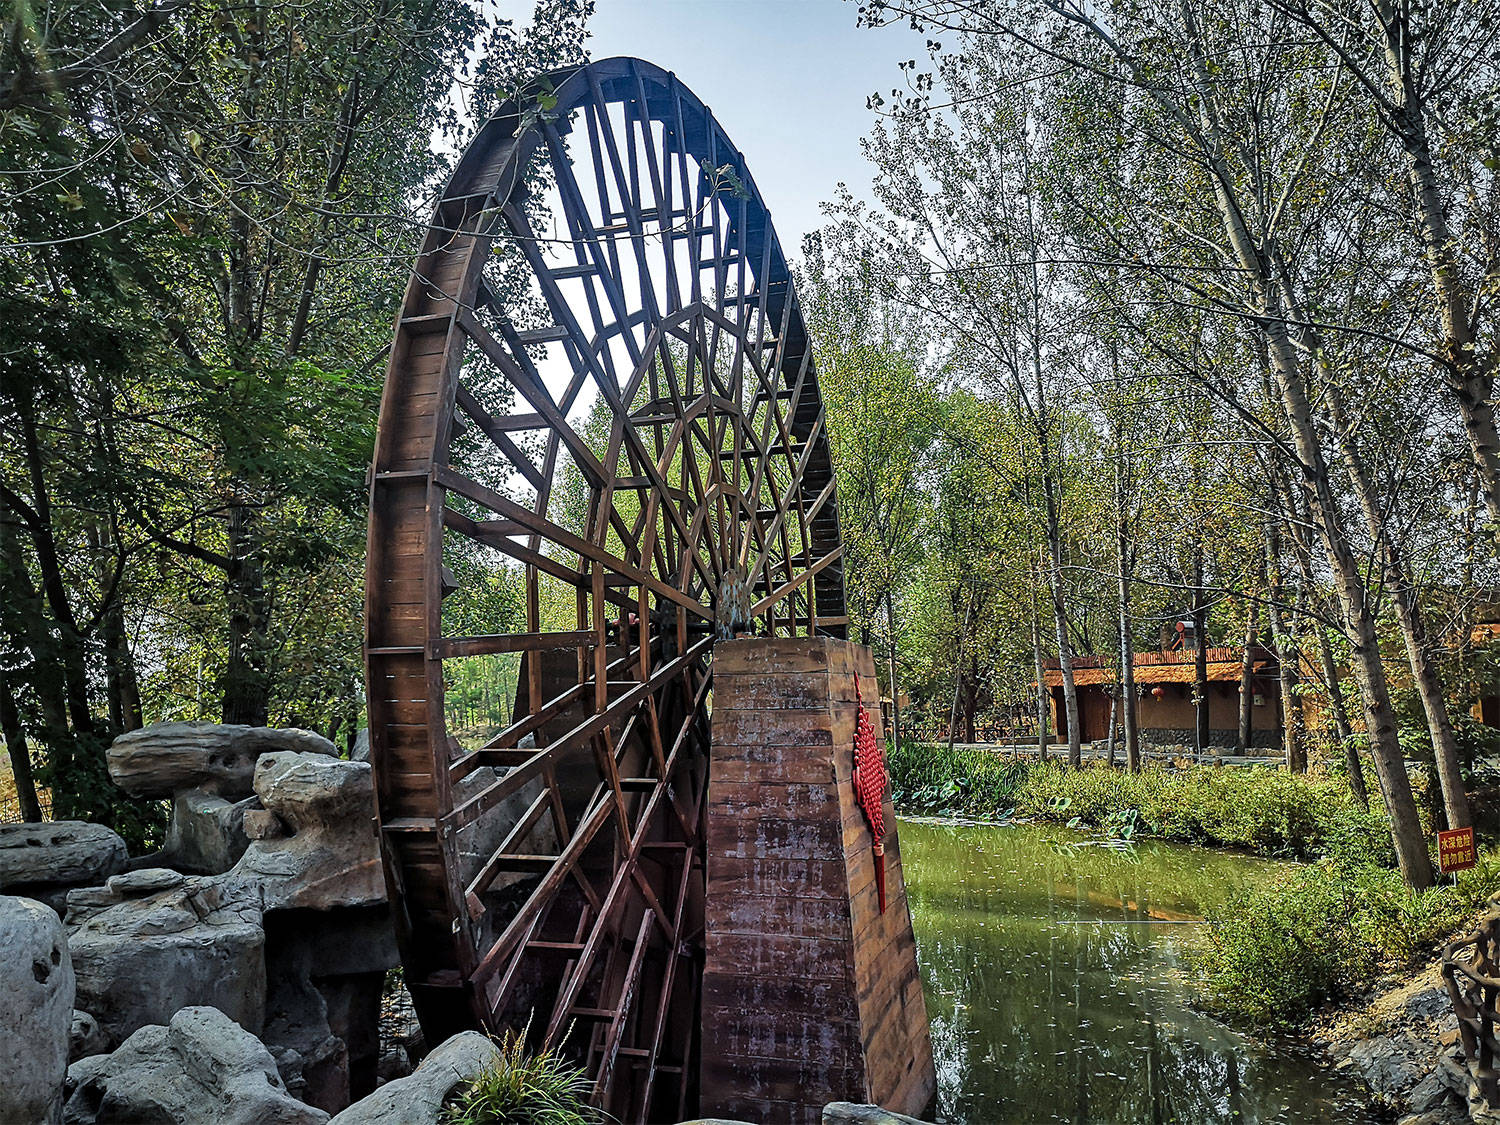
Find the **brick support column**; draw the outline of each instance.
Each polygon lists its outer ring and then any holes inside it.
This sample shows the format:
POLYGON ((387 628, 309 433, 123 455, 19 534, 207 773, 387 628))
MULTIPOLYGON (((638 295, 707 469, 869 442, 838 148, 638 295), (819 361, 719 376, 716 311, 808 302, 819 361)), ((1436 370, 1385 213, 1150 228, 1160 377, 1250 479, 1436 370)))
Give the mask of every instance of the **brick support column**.
POLYGON ((885 799, 887 911, 879 911, 870 831, 856 802, 852 782, 856 674, 878 738, 883 738, 878 685, 869 648, 831 638, 745 639, 721 643, 715 649, 707 853, 706 953, 702 1006, 702 1113, 761 1122, 819 1122, 823 1104, 837 1100, 872 1103, 918 1116, 932 1103, 936 1086, 928 1024, 918 973, 893 808, 885 799))

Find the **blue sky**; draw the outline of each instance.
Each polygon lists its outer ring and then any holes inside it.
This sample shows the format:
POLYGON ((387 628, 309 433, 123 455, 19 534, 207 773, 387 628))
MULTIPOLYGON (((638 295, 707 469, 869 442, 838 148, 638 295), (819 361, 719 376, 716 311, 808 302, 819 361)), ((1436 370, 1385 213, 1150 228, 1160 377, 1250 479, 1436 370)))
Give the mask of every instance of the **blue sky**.
MULTIPOLYGON (((594 59, 623 54, 642 57, 675 72, 710 108, 744 156, 769 209, 787 254, 798 256, 803 233, 822 225, 818 204, 832 197, 839 182, 847 182, 857 195, 868 195, 869 172, 859 146, 876 118, 864 105, 868 94, 901 84, 900 59, 921 58, 924 38, 906 28, 856 29, 857 4, 848 0, 598 0, 589 48, 594 59)), ((508 0, 499 6, 506 15, 529 18, 530 3, 508 0)))

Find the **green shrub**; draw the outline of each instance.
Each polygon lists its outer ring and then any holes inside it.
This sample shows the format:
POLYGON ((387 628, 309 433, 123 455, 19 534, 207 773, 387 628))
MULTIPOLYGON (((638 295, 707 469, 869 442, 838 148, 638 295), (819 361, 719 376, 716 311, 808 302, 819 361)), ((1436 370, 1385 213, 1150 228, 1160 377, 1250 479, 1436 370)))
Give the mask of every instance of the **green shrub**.
POLYGON ((501 1057, 449 1101, 441 1119, 445 1125, 595 1125, 605 1120, 602 1114, 587 1102, 591 1087, 585 1073, 551 1052, 527 1055, 524 1035, 511 1034, 499 1042, 501 1057))
POLYGON ((1233 895, 1211 920, 1209 950, 1197 960, 1209 1004, 1223 1014, 1263 1025, 1290 1026, 1312 1009, 1344 994, 1351 980, 1363 979, 1373 968, 1373 951, 1357 941, 1350 920, 1350 900, 1343 888, 1316 871, 1300 872, 1274 887, 1233 895))
POLYGON ((1015 815, 1097 829, 1128 838, 1138 835, 1246 849, 1267 855, 1307 859, 1337 853, 1385 866, 1395 860, 1383 815, 1358 808, 1343 781, 1321 775, 1298 775, 1266 768, 1196 766, 1180 769, 1149 766, 1134 774, 1095 763, 1076 771, 1057 763, 1007 757, 980 749, 904 743, 889 755, 893 799, 902 812, 998 818, 1015 815))
POLYGON ((1457 886, 1443 885, 1421 893, 1409 889, 1395 870, 1334 859, 1298 869, 1272 885, 1238 894, 1210 914, 1209 947, 1196 960, 1200 989, 1209 1006, 1225 1016, 1267 1026, 1290 1027, 1323 1004, 1356 996, 1369 989, 1378 973, 1410 968, 1430 955, 1435 944, 1459 928, 1500 885, 1500 854, 1486 853, 1476 868, 1461 875, 1457 886))

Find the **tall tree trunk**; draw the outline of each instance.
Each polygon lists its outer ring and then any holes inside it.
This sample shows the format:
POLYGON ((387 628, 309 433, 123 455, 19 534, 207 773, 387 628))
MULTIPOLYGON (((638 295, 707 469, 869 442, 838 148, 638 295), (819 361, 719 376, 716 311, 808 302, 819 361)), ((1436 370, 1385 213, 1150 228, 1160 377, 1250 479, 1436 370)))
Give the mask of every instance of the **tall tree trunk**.
MULTIPOLYGON (((76 781, 74 770, 79 766, 79 748, 69 722, 67 696, 55 632, 48 617, 42 594, 35 586, 11 518, 0 518, 0 609, 8 619, 7 628, 30 655, 29 676, 42 721, 43 775, 53 790, 53 815, 62 819, 85 817, 93 810, 74 800, 72 786, 76 781)), ((8 674, 13 692, 17 673, 8 674)), ((8 515, 10 509, 0 509, 0 517, 8 515)))
POLYGON ((957 650, 955 657, 955 674, 948 726, 948 748, 951 752, 954 746, 957 726, 960 695, 964 678, 963 662, 965 657, 964 644, 969 627, 973 604, 972 598, 966 607, 963 625, 958 637, 957 650))
POLYGON ((1306 773, 1307 762, 1300 701, 1296 692, 1297 679, 1298 649, 1288 630, 1280 605, 1283 592, 1280 574, 1280 538, 1274 529, 1268 529, 1266 541, 1266 572, 1268 579, 1267 613, 1277 660, 1282 723, 1284 756, 1289 770, 1295 773, 1306 773))
MULTIPOLYGON (((1404 879, 1417 890, 1431 887, 1434 876, 1399 740, 1373 614, 1358 560, 1343 528, 1302 374, 1279 311, 1271 300, 1265 327, 1273 370, 1300 464, 1299 469, 1309 511, 1327 555, 1351 649, 1352 671, 1359 686, 1366 727, 1391 822, 1392 835, 1404 879)), ((1243 260, 1252 267, 1258 262, 1258 256, 1251 252, 1243 260)))
POLYGON ((1254 649, 1256 638, 1259 603, 1251 600, 1247 608, 1247 621, 1242 654, 1239 700, 1238 727, 1236 745, 1237 753, 1243 756, 1248 755, 1253 744, 1254 649))
POLYGON ((1120 695, 1119 686, 1117 682, 1114 693, 1111 695, 1109 716, 1107 730, 1107 764, 1111 769, 1115 766, 1116 752, 1116 740, 1120 695))
POLYGON ((1204 587, 1204 565, 1202 544, 1196 544, 1193 556, 1193 604, 1191 613, 1196 647, 1194 662, 1195 753, 1200 756, 1207 753, 1211 740, 1209 707, 1211 703, 1207 675, 1207 649, 1206 626, 1207 618, 1206 591, 1204 587))
POLYGON ((1445 382, 1457 401, 1491 523, 1500 526, 1500 432, 1497 428, 1493 400, 1497 359, 1493 350, 1481 352, 1470 311, 1477 303, 1472 286, 1465 283, 1448 219, 1449 208, 1433 161, 1425 103, 1416 85, 1422 67, 1414 58, 1425 38, 1413 35, 1407 6, 1392 0, 1371 0, 1382 30, 1388 82, 1397 96, 1386 119, 1406 155, 1409 190, 1436 301, 1447 364, 1442 374, 1445 382))
POLYGON ((1044 761, 1048 758, 1050 714, 1050 694, 1046 683, 1043 651, 1038 607, 1033 596, 1033 609, 1030 622, 1032 646, 1037 689, 1036 706, 1038 750, 1039 760, 1044 761))
POLYGON ((246 504, 237 504, 231 508, 228 519, 228 567, 226 579, 229 607, 228 655, 223 688, 222 721, 229 724, 266 725, 269 719, 270 684, 267 666, 270 613, 257 530, 258 519, 253 508, 246 504))
MULTIPOLYGON (((99 616, 104 645, 107 705, 111 732, 118 733, 139 729, 143 725, 138 685, 126 630, 123 610, 117 592, 111 592, 109 604, 99 616)), ((113 577, 107 557, 116 545, 108 524, 89 527, 89 539, 98 559, 96 570, 101 589, 108 591, 113 577)))
POLYGON ((1448 711, 1446 698, 1440 676, 1429 650, 1423 619, 1414 590, 1393 558, 1386 578, 1392 592, 1392 601, 1419 696, 1422 703, 1434 749, 1435 763, 1443 798, 1444 809, 1449 827, 1465 827, 1472 823, 1469 805, 1462 778, 1456 735, 1448 711))
POLYGON ((1465 827, 1472 822, 1460 768, 1458 747, 1441 679, 1429 649, 1423 617, 1401 550, 1394 539, 1367 468, 1353 441, 1353 427, 1348 420, 1335 373, 1327 370, 1325 354, 1318 353, 1326 374, 1324 399, 1337 436, 1342 462, 1368 529, 1388 589, 1414 681, 1426 718, 1447 820, 1450 827, 1465 827))
POLYGON ((15 695, 15 687, 12 677, 0 673, 0 733, 5 739, 22 817, 25 822, 41 822, 42 814, 31 766, 30 753, 15 695))
POLYGON ((901 716, 898 681, 897 676, 897 638, 892 591, 887 589, 885 596, 887 615, 888 639, 888 679, 892 705, 891 737, 893 746, 900 746, 901 716))
POLYGON ((1337 667, 1327 629, 1320 623, 1315 627, 1319 646, 1321 677, 1328 695, 1338 741, 1343 750, 1352 793, 1362 808, 1369 809, 1369 798, 1361 759, 1339 679, 1337 667))
MULTIPOLYGON (((1068 635, 1063 584, 1061 538, 1057 520, 1049 513, 1048 528, 1050 571, 1050 589, 1063 692, 1069 763, 1075 769, 1081 767, 1081 736, 1079 703, 1073 666, 1071 645, 1068 635)), ((1049 509, 1055 510, 1055 506, 1049 499, 1049 509)))
POLYGON ((1140 768, 1140 750, 1138 704, 1134 666, 1134 654, 1131 640, 1128 586, 1122 579, 1121 617, 1119 643, 1121 667, 1121 691, 1122 707, 1120 716, 1123 732, 1126 766, 1129 772, 1138 772, 1140 768))
POLYGON ((975 716, 978 687, 978 660, 971 647, 970 665, 966 679, 965 710, 965 727, 967 741, 971 744, 976 743, 975 716))
POLYGON ((1123 455, 1118 439, 1115 464, 1116 538, 1118 572, 1118 646, 1120 665, 1120 697, 1122 704, 1119 719, 1123 729, 1127 770, 1133 773, 1140 769, 1140 752, 1133 642, 1133 620, 1131 608, 1131 589, 1134 565, 1134 547, 1130 540, 1122 466, 1120 462, 1123 455))
MULTIPOLYGON (((1214 86, 1207 57, 1190 7, 1183 7, 1192 44, 1191 65, 1198 133, 1203 139, 1202 154, 1207 161, 1228 246, 1242 272, 1251 309, 1258 319, 1309 508, 1323 544, 1342 607, 1373 754, 1391 820, 1392 836, 1403 877, 1415 889, 1431 887, 1433 872, 1399 742, 1373 617, 1357 556, 1343 528, 1302 366, 1290 335, 1287 299, 1274 263, 1278 249, 1274 239, 1253 235, 1246 218, 1251 212, 1233 192, 1239 179, 1229 164, 1234 145, 1221 134, 1214 86)), ((1170 113, 1185 118, 1184 111, 1148 87, 1170 113)), ((1312 321, 1299 315, 1297 322, 1304 326, 1312 321)))
POLYGON ((54 536, 51 501, 45 478, 45 455, 41 449, 35 419, 24 411, 21 416, 23 443, 31 483, 36 520, 30 538, 41 581, 41 592, 58 637, 58 643, 53 646, 67 705, 69 722, 75 735, 86 737, 94 732, 94 720, 89 699, 87 659, 84 638, 80 631, 68 596, 70 584, 65 576, 54 536))
MULTIPOLYGON (((1339 745, 1344 756, 1351 790, 1361 807, 1369 809, 1368 789, 1358 746, 1354 738, 1352 725, 1327 627, 1321 620, 1314 625, 1319 647, 1319 674, 1328 697, 1339 745)), ((1318 587, 1306 530, 1312 521, 1304 500, 1301 504, 1275 462, 1269 466, 1272 485, 1283 514, 1283 526, 1287 530, 1304 589, 1313 590, 1318 587)))

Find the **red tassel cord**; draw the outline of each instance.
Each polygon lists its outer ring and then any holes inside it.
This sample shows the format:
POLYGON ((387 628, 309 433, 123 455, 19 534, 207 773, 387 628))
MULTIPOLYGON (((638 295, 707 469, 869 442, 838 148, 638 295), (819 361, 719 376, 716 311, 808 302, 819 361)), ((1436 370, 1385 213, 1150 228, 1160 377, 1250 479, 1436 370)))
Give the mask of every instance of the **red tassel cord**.
POLYGON ((857 709, 857 718, 854 745, 854 760, 853 783, 857 802, 871 828, 880 913, 884 913, 886 908, 883 807, 887 778, 883 750, 877 742, 869 714, 863 703, 857 673, 855 677, 857 709))

